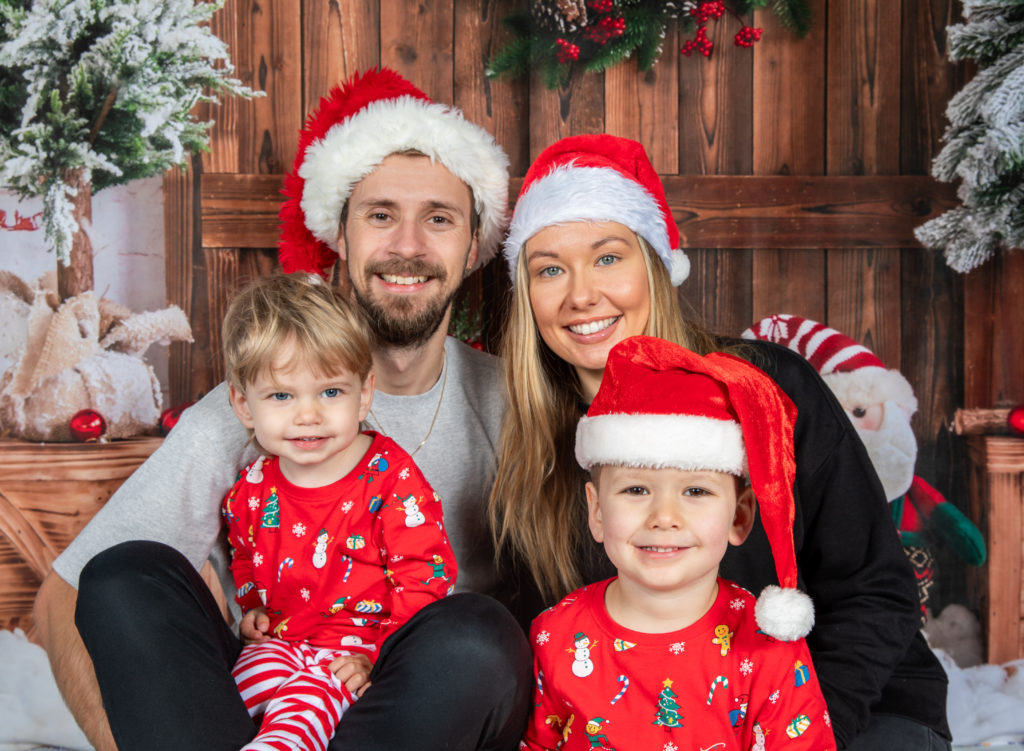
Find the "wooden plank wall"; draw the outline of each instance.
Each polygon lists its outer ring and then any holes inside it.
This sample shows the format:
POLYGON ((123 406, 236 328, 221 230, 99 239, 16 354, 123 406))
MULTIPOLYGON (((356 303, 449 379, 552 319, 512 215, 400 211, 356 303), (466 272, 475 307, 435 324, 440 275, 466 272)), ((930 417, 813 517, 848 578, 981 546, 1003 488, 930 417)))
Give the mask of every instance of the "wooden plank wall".
MULTIPOLYGON (((920 446, 918 472, 965 508, 965 447, 946 430, 956 407, 987 407, 1024 402, 1024 255, 1005 255, 966 276, 950 271, 941 257, 906 240, 912 228, 948 205, 954 190, 926 178, 930 162, 941 146, 946 102, 967 80, 968 70, 948 63, 944 29, 960 20, 960 4, 950 0, 812 0, 814 29, 801 41, 782 29, 770 14, 757 12, 752 21, 765 32, 752 52, 731 46, 735 29, 727 18, 714 27, 715 54, 709 59, 680 57, 676 33, 667 36, 664 53, 651 73, 639 73, 630 61, 602 74, 579 77, 562 90, 549 92, 537 78, 497 82, 484 78, 484 63, 508 37, 499 20, 518 3, 489 0, 274 0, 229 0, 214 21, 214 31, 228 43, 238 76, 269 95, 249 102, 229 100, 205 113, 216 121, 211 148, 188 174, 169 175, 165 187, 168 229, 168 295, 189 313, 197 341, 171 346, 172 400, 193 399, 220 380, 218 325, 231 292, 242 280, 275 268, 274 250, 241 240, 212 239, 214 218, 245 227, 254 216, 272 217, 279 176, 290 167, 303 117, 336 82, 378 63, 396 69, 437 100, 452 103, 494 134, 510 156, 513 175, 521 176, 542 148, 564 135, 605 131, 641 140, 669 185, 675 215, 689 241, 693 272, 680 291, 689 308, 717 332, 736 334, 762 316, 783 311, 821 320, 865 343, 913 383, 921 406, 913 422, 920 446), (856 197, 877 195, 898 230, 886 233, 856 197), (832 207, 815 222, 802 221, 794 202, 819 197, 832 207), (736 209, 741 197, 762 208, 752 216, 736 209)), ((502 324, 505 281, 502 264, 491 264, 466 284, 467 301, 482 310, 487 341, 493 342, 502 324)), ((941 598, 965 601, 962 572, 940 552, 941 598)))

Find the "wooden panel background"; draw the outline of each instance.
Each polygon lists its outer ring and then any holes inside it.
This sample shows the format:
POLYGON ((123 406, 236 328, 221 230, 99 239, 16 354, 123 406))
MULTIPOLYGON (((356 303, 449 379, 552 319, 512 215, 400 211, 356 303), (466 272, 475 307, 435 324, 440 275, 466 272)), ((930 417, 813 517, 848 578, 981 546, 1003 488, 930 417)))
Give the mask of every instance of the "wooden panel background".
MULTIPOLYGON (((564 135, 605 131, 641 140, 663 176, 694 267, 680 294, 688 308, 718 332, 736 334, 762 316, 782 311, 821 320, 862 341, 912 382, 921 406, 912 423, 919 440, 918 472, 965 509, 965 446, 946 429, 956 408, 1001 406, 1024 402, 1024 254, 1004 255, 966 276, 950 271, 941 256, 916 245, 911 230, 955 202, 954 186, 936 184, 927 174, 946 125, 943 109, 970 72, 948 62, 944 27, 961 20, 960 5, 951 0, 812 0, 813 30, 802 40, 787 33, 769 13, 755 12, 752 23, 765 29, 753 52, 732 46, 733 22, 725 18, 714 27, 715 54, 709 59, 685 58, 675 53, 682 40, 671 32, 654 70, 640 74, 629 60, 602 75, 581 76, 559 91, 547 91, 538 77, 492 82, 483 76, 485 61, 508 37, 499 20, 521 2, 486 0, 279 0, 273 3, 230 0, 213 21, 214 31, 228 43, 238 76, 269 96, 248 102, 229 100, 201 114, 215 120, 211 151, 166 179, 168 296, 190 315, 196 342, 171 345, 171 387, 174 402, 198 397, 221 379, 218 326, 229 296, 242 280, 274 269, 275 212, 281 176, 291 165, 302 120, 333 84, 373 64, 392 66, 437 100, 454 104, 494 134, 510 156, 513 176, 523 176, 533 156, 564 135)), ((482 312, 486 342, 493 344, 502 324, 507 286, 503 264, 493 263, 467 281, 466 303, 482 312)), ((959 563, 939 550, 940 603, 953 600, 974 604, 959 563)))

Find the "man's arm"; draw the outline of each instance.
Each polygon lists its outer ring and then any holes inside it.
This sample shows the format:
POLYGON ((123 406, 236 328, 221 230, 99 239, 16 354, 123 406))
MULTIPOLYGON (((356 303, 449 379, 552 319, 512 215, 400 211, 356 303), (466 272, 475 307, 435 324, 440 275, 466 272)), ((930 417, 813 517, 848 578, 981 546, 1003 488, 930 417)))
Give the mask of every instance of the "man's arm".
POLYGON ((47 654, 61 694, 76 721, 97 751, 116 751, 116 746, 108 724, 92 662, 73 622, 78 591, 52 570, 42 584, 35 600, 33 616, 39 638, 47 654))

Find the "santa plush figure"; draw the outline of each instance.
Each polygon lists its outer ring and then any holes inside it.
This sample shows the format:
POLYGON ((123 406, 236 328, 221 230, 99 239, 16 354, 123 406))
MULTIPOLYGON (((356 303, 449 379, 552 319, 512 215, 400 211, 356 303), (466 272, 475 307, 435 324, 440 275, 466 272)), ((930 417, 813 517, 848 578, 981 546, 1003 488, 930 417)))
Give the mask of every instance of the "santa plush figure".
POLYGON ((926 615, 935 575, 934 557, 928 542, 938 537, 968 564, 981 566, 987 557, 984 541, 976 526, 934 488, 914 473, 918 444, 910 423, 918 405, 912 387, 903 375, 894 369, 889 370, 873 352, 841 332, 809 319, 778 313, 762 319, 742 334, 743 338, 775 341, 802 355, 814 366, 849 416, 866 449, 885 492, 905 551, 916 572, 923 621, 926 615))

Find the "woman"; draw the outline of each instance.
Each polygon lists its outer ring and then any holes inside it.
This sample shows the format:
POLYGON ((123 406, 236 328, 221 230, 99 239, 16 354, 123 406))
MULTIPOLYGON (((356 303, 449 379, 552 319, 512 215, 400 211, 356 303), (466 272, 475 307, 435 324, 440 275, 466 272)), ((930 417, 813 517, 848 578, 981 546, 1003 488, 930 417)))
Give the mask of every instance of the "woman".
MULTIPOLYGON (((576 587, 613 575, 609 565, 587 532, 584 475, 574 460, 575 427, 597 389, 610 347, 630 335, 645 334, 671 340, 702 354, 723 347, 716 339, 682 317, 674 287, 685 279, 689 270, 661 184, 640 144, 611 136, 575 136, 561 140, 543 152, 526 175, 504 249, 514 284, 512 310, 503 345, 509 403, 502 434, 502 459, 491 498, 490 516, 499 550, 523 576, 509 600, 523 623, 576 587)), ((803 587, 816 603, 817 625, 808 638, 840 747, 871 748, 946 748, 945 674, 918 634, 914 581, 891 523, 880 486, 856 434, 816 372, 800 356, 766 342, 746 342, 728 347, 763 368, 796 403, 797 509, 794 534, 803 587)), ((769 582, 774 565, 760 524, 746 544, 728 554, 720 572, 757 593, 769 582)))

